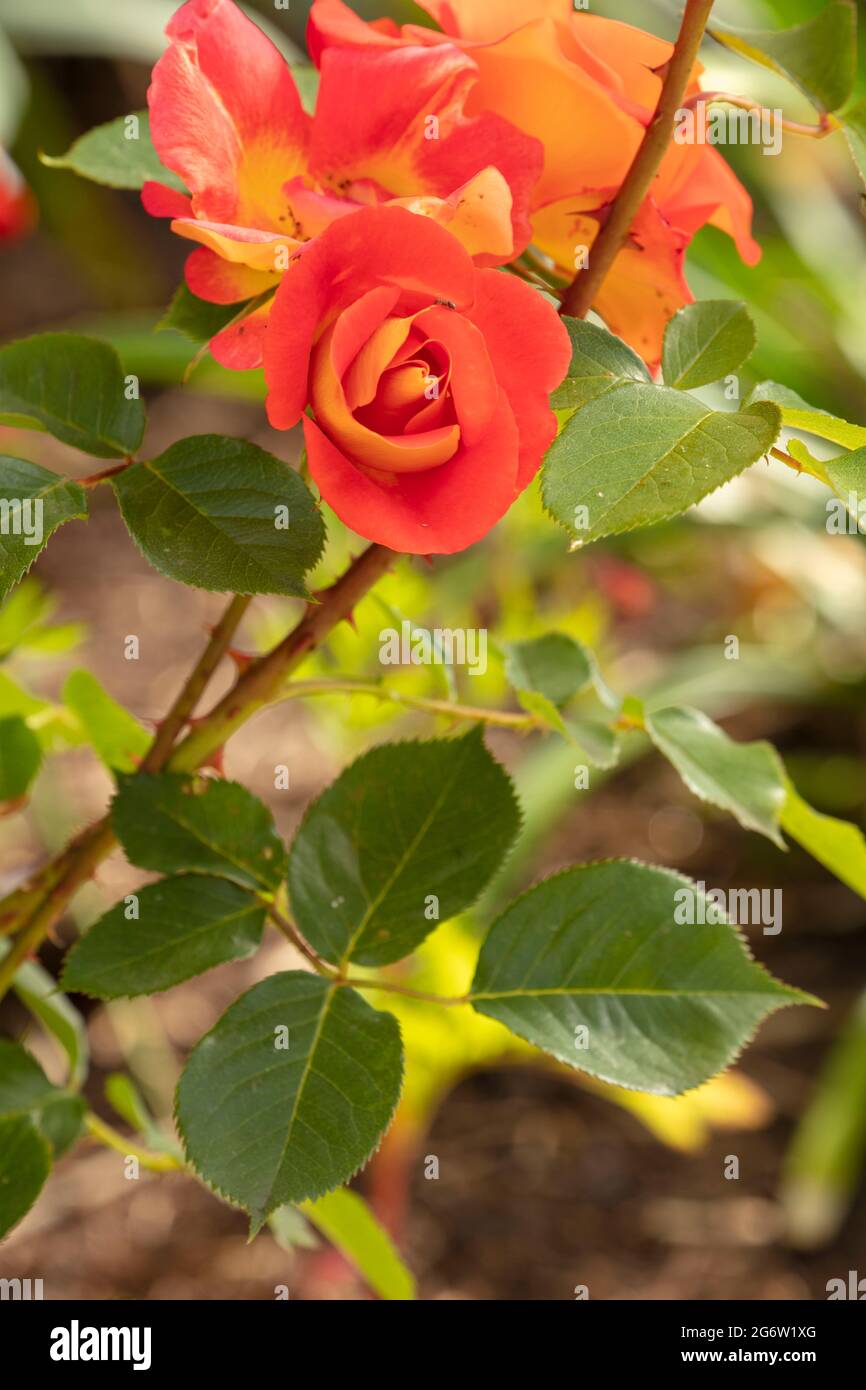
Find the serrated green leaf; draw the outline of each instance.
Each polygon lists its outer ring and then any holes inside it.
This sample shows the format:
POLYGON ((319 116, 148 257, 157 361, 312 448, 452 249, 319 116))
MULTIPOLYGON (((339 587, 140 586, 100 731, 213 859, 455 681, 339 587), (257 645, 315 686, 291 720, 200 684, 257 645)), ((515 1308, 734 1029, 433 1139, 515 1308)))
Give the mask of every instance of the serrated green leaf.
POLYGON ((402 1047, 399 1027, 392 1015, 372 1009, 355 991, 309 973, 287 972, 271 976, 242 995, 192 1051, 178 1085, 176 1115, 187 1156, 202 1178, 221 1194, 250 1212, 254 1233, 276 1207, 317 1197, 348 1180, 374 1151, 396 1108, 402 1077, 402 1047))
POLYGON ((607 725, 599 721, 586 719, 576 719, 570 716, 565 722, 570 737, 592 765, 604 770, 609 770, 618 763, 620 752, 620 742, 615 732, 607 725))
POLYGON ((33 1205, 49 1174, 51 1166, 50 1147, 27 1115, 8 1118, 0 1117, 0 1239, 6 1236, 33 1205))
POLYGON ((64 685, 62 695, 65 704, 76 716, 88 742, 105 765, 115 773, 129 773, 135 770, 151 744, 152 736, 128 711, 111 697, 88 670, 79 669, 71 672, 64 685))
POLYGON ((664 1095, 677 1094, 698 1085, 731 1063, 764 1017, 785 1004, 816 1002, 775 980, 749 956, 739 933, 730 925, 679 925, 676 914, 683 897, 700 894, 690 880, 666 870, 622 860, 571 868, 523 894, 493 925, 482 947, 470 996, 474 1008, 563 1062, 614 1084, 664 1095))
POLYGON ((857 825, 817 811, 806 802, 789 782, 780 820, 783 830, 814 858, 861 897, 866 898, 866 837, 857 825))
POLYGON ((853 450, 866 445, 866 426, 851 423, 809 404, 795 392, 784 386, 771 381, 764 381, 755 386, 748 399, 747 406, 758 402, 769 401, 777 405, 781 412, 782 423, 785 427, 805 431, 853 450))
POLYGON ((646 729, 654 744, 673 765, 687 786, 696 796, 730 813, 746 828, 764 834, 781 848, 785 847, 779 828, 779 816, 785 800, 785 772, 775 748, 766 742, 739 743, 733 740, 715 723, 699 710, 686 706, 670 706, 646 715, 646 729))
POLYGON ((60 1157, 80 1133, 84 1110, 84 1104, 81 1098, 50 1083, 39 1065, 29 1052, 18 1044, 5 1039, 0 1039, 0 1119, 28 1116, 47 1140, 55 1157, 60 1157))
MULTIPOLYGON (((846 510, 860 529, 866 529, 866 521, 863 514, 866 509, 866 446, 865 446, 823 461, 820 466, 837 495, 844 501, 846 510)), ((787 446, 792 453, 796 441, 791 440, 787 446)))
POLYGON ((765 402, 734 413, 715 412, 693 397, 673 389, 638 383, 625 383, 578 409, 548 451, 543 468, 543 498, 551 514, 578 537, 581 543, 656 523, 683 512, 761 458, 771 446, 779 430, 779 410, 765 402))
POLYGON ((572 359, 565 379, 552 395, 550 404, 556 409, 580 408, 593 399, 629 380, 649 383, 650 377, 645 365, 633 350, 620 339, 597 325, 566 316, 563 321, 571 339, 572 359))
POLYGON ((129 467, 113 479, 124 520, 142 554, 162 575, 205 590, 245 594, 264 593, 307 596, 302 576, 316 564, 324 545, 324 526, 312 496, 300 477, 284 462, 247 441, 206 434, 179 441, 158 458, 129 467))
POLYGON ((713 382, 734 371, 751 355, 756 343, 756 329, 744 304, 734 301, 698 301, 682 308, 667 323, 663 339, 662 368, 665 385, 682 390, 692 389, 713 382))
POLYGON ((155 331, 175 330, 196 343, 203 343, 208 341, 225 327, 239 312, 244 303, 216 304, 203 300, 193 294, 183 282, 175 293, 163 317, 156 326, 155 331))
POLYGON ((20 716, 15 715, 0 719, 0 803, 16 801, 26 794, 40 767, 42 751, 39 741, 20 716))
POLYGON ((351 959, 367 965, 388 963, 407 955, 441 922, 465 909, 473 902, 502 863, 517 833, 520 816, 508 776, 486 750, 479 728, 460 738, 383 745, 360 757, 310 806, 290 850, 288 884, 296 922, 309 942, 327 960, 351 959))
POLYGON ((125 899, 109 910, 67 954, 62 975, 62 988, 100 998, 132 997, 164 990, 227 961, 243 959, 253 954, 261 943, 266 909, 250 892, 224 879, 192 874, 166 879, 138 890, 138 919, 128 919, 125 899))
POLYGON ((31 566, 54 532, 65 522, 88 516, 86 493, 80 485, 28 461, 0 454, 0 598, 4 597, 31 566))
POLYGON ((69 170, 96 183, 119 189, 140 189, 146 181, 157 181, 183 192, 186 187, 177 175, 162 165, 152 144, 148 111, 138 111, 95 127, 77 139, 65 154, 56 156, 40 155, 41 161, 49 167, 69 170))
POLYGON ((0 349, 0 422, 46 430, 65 443, 98 457, 122 457, 136 452, 144 433, 145 415, 142 399, 126 399, 126 380, 118 356, 112 347, 95 339, 68 333, 45 333, 14 342, 0 349))
POLYGON ((166 773, 155 776, 141 774, 123 781, 112 804, 112 825, 130 861, 139 867, 167 873, 200 872, 227 878, 252 889, 276 890, 285 875, 287 857, 285 847, 277 834, 269 808, 240 784, 223 780, 207 780, 166 773))
POLYGON ((415 1296, 415 1279, 401 1258, 389 1234, 378 1221, 368 1205, 358 1193, 340 1187, 313 1202, 306 1202, 300 1207, 307 1218, 355 1267, 379 1296, 387 1300, 413 1300, 415 1296))
POLYGON ((533 639, 505 644, 505 675, 512 686, 519 690, 538 691, 558 708, 593 682, 593 669, 590 657, 582 644, 564 633, 554 632, 533 639))
POLYGON ((740 30, 711 17, 707 27, 708 33, 726 47, 790 80, 821 109, 834 112, 847 100, 854 82, 856 51, 855 11, 849 0, 830 0, 825 9, 805 23, 787 29, 766 31, 740 30))

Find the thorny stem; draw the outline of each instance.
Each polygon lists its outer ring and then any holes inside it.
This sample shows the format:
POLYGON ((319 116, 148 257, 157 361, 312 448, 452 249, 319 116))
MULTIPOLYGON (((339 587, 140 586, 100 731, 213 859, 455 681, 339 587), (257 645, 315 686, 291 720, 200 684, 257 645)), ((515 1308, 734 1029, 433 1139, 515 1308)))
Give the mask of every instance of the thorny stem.
POLYGON ((682 109, 694 108, 700 104, 725 104, 749 111, 756 111, 771 116, 786 132, 820 140, 840 128, 839 123, 833 116, 825 112, 821 113, 819 124, 802 123, 783 117, 777 118, 775 111, 745 96, 718 91, 700 91, 683 100, 682 109))
POLYGON ((117 1131, 92 1112, 85 1114, 85 1126, 89 1134, 100 1143, 127 1157, 135 1157, 143 1168, 159 1172, 181 1170, 185 1166, 181 1159, 170 1152, 160 1153, 142 1148, 117 1131))
MULTIPOLYGON (((238 678, 229 693, 174 750, 163 738, 159 757, 148 753, 143 765, 151 773, 167 766, 178 771, 193 771, 222 746, 228 737, 269 701, 288 675, 316 648, 336 624, 350 615, 355 605, 392 564, 397 553, 374 544, 361 554, 317 604, 311 604, 302 620, 272 652, 252 662, 238 678)), ((0 905, 0 932, 7 934, 23 928, 0 966, 0 999, 5 994, 20 963, 39 946, 72 897, 114 847, 115 837, 108 816, 83 832, 27 886, 12 893, 0 905)), ((227 647, 243 611, 243 600, 235 597, 164 722, 177 723, 177 733, 206 684, 208 668, 212 672, 227 647)))
POLYGON ((560 313, 582 319, 590 309, 600 287, 625 241, 634 220, 652 184, 672 137, 677 112, 680 108, 714 0, 687 0, 678 37, 668 66, 658 104, 634 159, 612 204, 606 220, 593 244, 588 268, 579 272, 566 292, 560 313))

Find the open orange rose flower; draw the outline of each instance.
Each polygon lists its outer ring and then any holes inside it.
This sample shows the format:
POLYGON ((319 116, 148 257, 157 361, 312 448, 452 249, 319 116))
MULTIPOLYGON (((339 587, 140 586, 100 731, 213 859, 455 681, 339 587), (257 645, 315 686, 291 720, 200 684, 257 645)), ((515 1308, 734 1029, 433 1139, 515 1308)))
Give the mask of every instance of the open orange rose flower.
MULTIPOLYGON (((187 0, 168 26, 169 47, 155 67, 149 95, 152 140, 162 163, 183 180, 187 194, 154 182, 143 186, 144 206, 198 246, 186 261, 186 285, 203 300, 237 306, 238 314, 209 344, 216 360, 233 369, 264 367, 270 423, 281 430, 303 421, 310 472, 323 497, 349 528, 396 550, 424 554, 457 552, 485 535, 534 476, 557 428, 548 400, 567 370, 570 343, 551 296, 538 290, 521 259, 528 248, 553 278, 569 279, 590 249, 652 117, 673 46, 632 27, 573 10, 567 0, 421 0, 438 29, 365 22, 339 0, 314 0, 307 39, 321 76, 313 115, 305 111, 289 65, 262 31, 229 0, 187 0)), ((708 145, 672 145, 593 308, 654 367, 668 317, 691 298, 682 270, 687 243, 708 221, 730 233, 749 264, 760 254, 750 235, 751 201, 716 150, 708 145)), ((688 91, 699 91, 697 66, 688 91)))

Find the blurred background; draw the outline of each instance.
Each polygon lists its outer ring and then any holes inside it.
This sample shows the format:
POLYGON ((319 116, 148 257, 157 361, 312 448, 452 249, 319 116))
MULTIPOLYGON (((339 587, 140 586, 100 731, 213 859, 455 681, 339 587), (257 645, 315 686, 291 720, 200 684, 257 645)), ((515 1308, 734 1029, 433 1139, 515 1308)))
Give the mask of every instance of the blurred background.
MULTIPOLYGON (((359 1183, 417 1272, 421 1298, 568 1299, 584 1284, 593 1298, 805 1299, 826 1297, 826 1280, 866 1268, 866 904, 793 845, 786 855, 695 800, 639 734, 629 738, 620 767, 575 790, 575 752, 556 737, 487 736, 517 780, 526 820, 518 851, 473 915, 442 928, 420 953, 414 979, 451 993, 469 980, 477 937, 508 895, 564 864, 622 854, 676 867, 711 886, 782 888, 785 926, 780 936, 751 935, 753 953, 778 976, 827 1000, 828 1010, 788 1009, 772 1018, 732 1072, 676 1102, 590 1084, 516 1046, 498 1026, 460 1011, 400 1006, 411 1070, 398 1124, 359 1183)), ((560 628, 590 644, 615 691, 702 707, 738 739, 771 738, 798 788, 820 810, 863 824, 866 795, 866 549, 862 536, 827 535, 824 488, 777 465, 760 465, 683 519, 570 554, 563 534, 544 517, 533 487, 485 543, 447 561, 402 563, 304 672, 378 677, 378 631, 405 618, 421 626, 486 627, 497 642, 560 628), (739 660, 724 658, 729 636, 739 638, 739 660)), ((153 331, 180 280, 187 246, 141 210, 137 194, 100 187, 39 163, 96 124, 141 108, 172 4, 151 0, 0 0, 0 137, 31 190, 18 239, 0 242, 0 340, 63 326, 106 337, 141 380, 149 411, 148 451, 195 432, 237 433, 294 462, 299 440, 266 427, 259 374, 230 374, 205 361, 182 383, 197 346, 174 331, 153 331)), ((92 520, 63 527, 0 614, 0 714, 25 713, 48 752, 28 806, 0 821, 0 889, 7 892, 106 806, 112 783, 93 732, 116 724, 131 750, 169 704, 224 601, 165 581, 144 564, 119 521, 108 488, 92 491, 92 520), (139 635, 140 660, 124 660, 124 638, 139 635), (87 666, 101 686, 69 675, 87 666)), ((304 1299, 369 1297, 351 1268, 297 1225, 247 1245, 245 1219, 180 1174, 125 1181, 118 1156, 83 1143, 58 1166, 37 1206, 0 1250, 0 1275, 43 1278, 46 1298, 269 1298, 279 1282, 304 1299)), ((865 231, 856 176, 841 134, 819 142, 787 136, 777 159, 747 147, 726 152, 753 197, 762 262, 747 270, 721 232, 699 233, 689 256, 689 280, 697 297, 743 297, 757 321, 760 347, 742 377, 742 393, 763 377, 783 382, 818 406, 866 424, 865 231)), ((273 941, 253 962, 223 967, 152 1001, 73 1002, 87 1020, 89 1104, 107 1117, 106 1079, 125 1072, 154 1118, 165 1121, 184 1054, 242 989, 291 962, 289 946, 273 941)), ((445 732, 449 725, 365 699, 328 698, 271 709, 230 742, 225 768, 271 804, 281 831, 290 835, 308 801, 351 759, 377 739, 445 732), (274 791, 274 763, 290 768, 289 791, 274 791)), ((806 122, 815 116, 792 86, 708 43, 704 87, 743 92, 806 122)), ((115 855, 81 894, 41 961, 55 971, 63 943, 143 879, 115 855)), ((795 23, 821 10, 821 0, 753 0, 716 6, 722 18, 756 27, 795 23)), ((47 436, 0 428, 0 448, 75 476, 94 465, 47 436)), ((257 599, 237 642, 249 651, 274 642, 297 618, 292 601, 257 599)), ((303 63, 304 0, 253 6, 292 62, 303 63)), ((32 1046, 51 1075, 59 1071, 52 1045, 13 998, 2 1005, 2 1029, 32 1046)), ((647 3, 594 3, 592 9, 671 36, 677 8, 647 3)), ((464 701, 506 707, 511 697, 497 658, 482 679, 450 672, 464 701)), ((326 583, 359 547, 330 516, 331 545, 313 587, 326 583)), ((407 693, 454 696, 440 667, 389 676, 407 693)), ((412 5, 372 0, 359 11, 418 20, 412 5)), ((226 662, 212 693, 232 678, 226 662)))

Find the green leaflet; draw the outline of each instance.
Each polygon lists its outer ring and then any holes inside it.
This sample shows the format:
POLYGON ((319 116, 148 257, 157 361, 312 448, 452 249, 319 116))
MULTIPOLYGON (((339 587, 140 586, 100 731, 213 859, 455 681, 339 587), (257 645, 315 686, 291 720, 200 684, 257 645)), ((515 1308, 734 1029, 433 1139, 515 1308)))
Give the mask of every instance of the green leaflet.
POLYGON ((491 927, 481 951, 470 994, 473 1007, 563 1062, 623 1087, 672 1096, 698 1085, 731 1063, 764 1017, 787 1003, 815 1003, 810 997, 777 982, 749 956, 740 934, 728 924, 692 925, 676 921, 700 897, 691 881, 671 872, 631 861, 617 860, 573 868, 543 882, 517 899, 491 927))
POLYGON ((866 426, 851 423, 809 404, 795 392, 784 386, 771 381, 765 381, 758 384, 751 393, 747 402, 748 409, 755 403, 769 401, 777 405, 781 412, 782 426, 808 432, 841 445, 849 449, 857 449, 866 444, 866 426))
POLYGON ((76 716, 87 741, 104 764, 114 773, 131 773, 136 769, 151 743, 152 735, 129 712, 106 692, 96 678, 87 669, 79 669, 69 674, 62 691, 64 703, 76 716))
POLYGON ((249 1212, 254 1235, 270 1213, 285 1204, 314 1199, 347 1181, 375 1150, 397 1104, 402 1080, 402 1046, 399 1027, 392 1015, 372 1009, 355 991, 306 972, 287 972, 271 976, 242 995, 192 1051, 177 1088, 176 1117, 189 1161, 210 1186, 249 1212))
POLYGON ((707 27, 708 33, 723 45, 789 79, 820 108, 834 112, 848 99, 854 81, 856 55, 854 6, 846 0, 830 0, 823 10, 807 22, 787 29, 764 31, 740 30, 711 17, 707 27))
POLYGON ((732 814, 744 827, 764 834, 781 848, 786 848, 779 829, 779 817, 785 798, 785 772, 776 750, 767 742, 737 743, 700 710, 685 706, 672 706, 646 715, 646 729, 654 744, 674 766, 690 790, 702 800, 709 802, 732 814))
POLYGON ((558 707, 567 702, 571 697, 591 684, 593 679, 593 665, 589 653, 579 642, 563 633, 553 632, 539 637, 505 645, 505 676, 517 690, 539 692, 554 705, 558 707))
POLYGON ((85 1106, 81 1098, 50 1083, 39 1065, 29 1052, 16 1043, 0 1038, 0 1118, 28 1117, 47 1141, 54 1156, 60 1157, 80 1133, 85 1106))
POLYGON ((9 1117, 0 1116, 0 1240, 4 1237, 28 1211, 38 1196, 51 1168, 51 1151, 47 1141, 27 1115, 9 1117))
POLYGON ((519 825, 519 813, 508 776, 487 751, 477 727, 461 738, 387 744, 360 757, 310 806, 290 850, 288 884, 295 920, 308 941, 327 960, 349 959, 368 965, 392 962, 411 952, 438 924, 470 906, 500 866, 512 844, 519 825))
POLYGON ((112 804, 112 824, 130 861, 140 867, 165 873, 194 872, 213 874, 257 890, 275 890, 285 875, 287 855, 268 808, 241 784, 222 780, 204 780, 166 773, 154 776, 142 774, 123 780, 112 804))
POLYGON ((0 454, 0 516, 4 520, 0 535, 0 598, 4 597, 29 569, 54 532, 66 521, 88 517, 88 508, 84 489, 78 484, 28 461, 0 454))
POLYGON ((137 891, 138 918, 127 916, 127 899, 117 904, 99 919, 66 956, 62 977, 63 989, 102 998, 130 997, 164 990, 220 964, 249 956, 260 946, 266 909, 250 892, 222 879, 192 873, 145 886, 137 891))
POLYGON ((189 290, 185 283, 181 283, 174 295, 163 317, 156 326, 156 331, 173 329, 197 343, 207 342, 225 327, 241 310, 244 303, 216 304, 200 299, 189 290))
POLYGON ((95 127, 77 139, 65 154, 56 156, 40 155, 42 162, 50 167, 69 170, 92 181, 115 188, 140 189, 145 181, 157 181, 183 192, 185 187, 179 177, 161 164, 151 141, 148 111, 138 111, 95 127))
POLYGON ((572 359, 565 379, 551 397, 551 405, 556 409, 580 408, 596 397, 628 380, 649 383, 651 379, 643 362, 633 350, 620 339, 599 326, 569 317, 562 319, 572 341, 572 359))
POLYGON ((693 397, 676 390, 638 382, 623 382, 576 411, 547 453, 543 469, 542 495, 549 512, 583 543, 667 519, 681 513, 758 460, 771 448, 779 429, 779 408, 764 402, 730 414, 713 411, 693 397))
POLYGON ((737 369, 751 355, 756 343, 756 329, 744 304, 733 301, 704 300, 688 305, 678 311, 668 322, 664 333, 662 367, 665 385, 683 390, 695 388, 716 381, 737 369))
POLYGON ((780 823, 785 832, 840 880, 862 897, 866 898, 866 839, 858 826, 814 810, 788 782, 786 799, 781 811, 780 823))
MULTIPOLYGON (((0 349, 0 422, 46 430, 65 443, 98 457, 121 457, 135 453, 142 439, 145 422, 144 404, 137 396, 137 384, 129 384, 114 349, 98 340, 69 333, 45 333, 14 342, 0 349)), ((67 506, 78 496, 73 492, 67 506)))
POLYGON ((26 794, 41 765, 42 751, 39 741, 19 715, 13 715, 5 718, 0 718, 0 803, 16 801, 26 794))
POLYGON ((307 596, 303 575, 316 564, 324 545, 324 527, 313 497, 296 472, 276 457, 243 440, 205 434, 179 441, 156 459, 135 464, 113 479, 124 520, 142 554, 161 574, 200 589, 247 594, 265 593, 307 596))
POLYGON ((300 1207, 307 1218, 358 1270, 377 1294, 385 1300, 412 1300, 415 1296, 415 1280, 396 1249, 389 1234, 376 1218, 368 1205, 358 1193, 339 1187, 314 1202, 306 1202, 300 1207))

